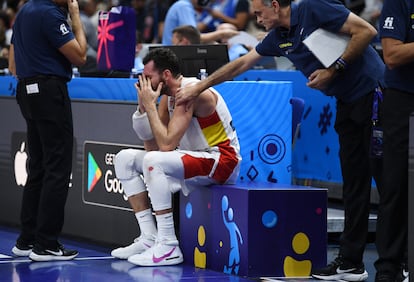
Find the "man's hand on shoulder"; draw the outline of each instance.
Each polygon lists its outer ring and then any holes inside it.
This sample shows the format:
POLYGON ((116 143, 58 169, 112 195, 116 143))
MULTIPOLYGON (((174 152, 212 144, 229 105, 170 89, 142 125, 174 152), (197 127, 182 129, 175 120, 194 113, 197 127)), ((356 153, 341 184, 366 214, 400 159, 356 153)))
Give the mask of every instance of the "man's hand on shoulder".
POLYGON ((175 96, 175 101, 176 105, 179 105, 186 104, 186 108, 188 108, 193 104, 195 99, 199 96, 202 91, 198 88, 199 83, 193 83, 195 84, 188 85, 182 88, 179 88, 175 96))

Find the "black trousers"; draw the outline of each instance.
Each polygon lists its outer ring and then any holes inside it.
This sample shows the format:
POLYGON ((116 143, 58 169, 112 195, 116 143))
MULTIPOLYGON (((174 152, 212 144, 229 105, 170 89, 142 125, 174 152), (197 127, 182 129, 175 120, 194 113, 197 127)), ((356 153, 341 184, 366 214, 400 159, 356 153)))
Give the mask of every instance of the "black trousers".
POLYGON ((374 91, 351 103, 344 103, 337 100, 337 111, 335 125, 339 138, 340 152, 339 151, 343 183, 343 201, 345 217, 344 228, 340 238, 340 249, 339 254, 346 260, 356 264, 361 263, 362 261, 368 234, 368 223, 370 208, 370 197, 372 182, 372 177, 374 177, 377 187, 382 186, 382 159, 375 159, 370 156, 370 150, 372 126, 372 105, 374 91))
POLYGON ((38 244, 46 248, 57 248, 58 240, 64 221, 64 210, 68 192, 72 162, 73 138, 73 126, 71 104, 68 94, 66 81, 55 77, 43 77, 19 80, 17 87, 17 101, 27 124, 27 137, 29 157, 28 170, 28 179, 23 194, 21 210, 21 233, 18 239, 26 243, 38 244))
POLYGON ((393 89, 386 89, 384 95, 384 101, 382 110, 384 134, 384 184, 383 188, 379 190, 380 196, 380 202, 378 210, 376 243, 379 259, 375 262, 375 266, 378 272, 385 272, 396 273, 401 263, 407 263, 407 255, 408 213, 408 157, 409 135, 409 121, 410 115, 414 110, 414 93, 409 93, 400 91, 393 89))

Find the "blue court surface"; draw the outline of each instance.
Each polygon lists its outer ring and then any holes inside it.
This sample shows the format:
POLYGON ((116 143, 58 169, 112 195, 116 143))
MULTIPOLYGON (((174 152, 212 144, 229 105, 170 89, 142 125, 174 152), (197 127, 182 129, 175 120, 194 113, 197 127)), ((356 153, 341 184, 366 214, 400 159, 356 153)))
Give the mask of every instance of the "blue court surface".
MULTIPOLYGON (((189 265, 183 264, 176 266, 148 267, 142 267, 136 266, 124 260, 119 260, 110 256, 110 248, 82 242, 77 240, 62 239, 60 242, 70 249, 77 249, 80 253, 78 257, 70 261, 38 262, 33 262, 29 259, 24 257, 14 257, 11 251, 19 232, 16 229, 8 227, 0 226, 0 282, 69 282, 92 281, 109 281, 113 282, 118 281, 133 281, 180 282, 178 281, 191 282, 195 281, 204 282, 237 282, 260 281, 266 282, 285 281, 295 282, 302 281, 317 281, 310 278, 278 278, 274 277, 250 278, 234 276, 219 272, 206 269, 200 269, 189 265)), ((369 277, 367 281, 374 281, 375 271, 372 265, 376 258, 376 252, 375 247, 371 242, 367 247, 364 258, 369 277)), ((338 251, 338 244, 328 244, 328 261, 332 260, 336 255, 338 251)))

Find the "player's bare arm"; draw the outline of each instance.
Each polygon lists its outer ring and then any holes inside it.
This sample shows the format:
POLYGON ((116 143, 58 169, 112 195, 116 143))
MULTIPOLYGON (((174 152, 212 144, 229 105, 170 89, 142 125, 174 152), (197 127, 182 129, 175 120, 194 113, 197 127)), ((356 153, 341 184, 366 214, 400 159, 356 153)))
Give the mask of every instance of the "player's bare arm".
POLYGON ((184 105, 174 107, 173 115, 166 126, 161 119, 156 106, 158 98, 161 95, 162 83, 159 83, 155 91, 152 87, 150 78, 149 78, 144 75, 140 78, 139 93, 139 97, 146 111, 154 138, 160 151, 169 151, 173 150, 178 146, 179 142, 187 129, 193 114, 193 110, 192 106, 187 112, 184 105))
POLYGON ((243 56, 233 61, 228 63, 220 68, 210 75, 205 79, 195 84, 179 89, 176 95, 176 104, 178 105, 185 104, 189 105, 193 103, 193 101, 200 93, 208 88, 223 82, 229 80, 251 68, 261 57, 256 51, 257 50, 253 49, 243 56))

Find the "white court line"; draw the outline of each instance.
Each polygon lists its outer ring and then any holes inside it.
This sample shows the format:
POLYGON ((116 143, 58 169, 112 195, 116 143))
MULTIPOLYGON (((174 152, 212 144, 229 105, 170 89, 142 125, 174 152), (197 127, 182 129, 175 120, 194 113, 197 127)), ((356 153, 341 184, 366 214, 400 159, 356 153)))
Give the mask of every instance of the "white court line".
POLYGON ((306 280, 308 280, 312 278, 311 276, 306 276, 302 277, 260 277, 260 281, 263 282, 290 282, 288 281, 295 282, 302 282, 306 280))
POLYGON ((111 256, 107 256, 105 257, 83 257, 73 259, 75 260, 100 260, 111 259, 115 259, 115 258, 111 256))
MULTIPOLYGON (((103 257, 85 257, 75 258, 72 260, 63 260, 64 261, 71 261, 76 260, 80 261, 87 260, 104 260, 115 259, 114 257, 110 256, 107 256, 103 257)), ((8 263, 21 262, 33 262, 32 260, 28 259, 24 259, 14 258, 9 256, 6 258, 11 258, 11 260, 0 260, 0 264, 8 263)), ((62 262, 62 260, 52 260, 47 262, 62 262)))
POLYGON ((10 260, 2 260, 1 259, 0 264, 13 263, 27 262, 31 262, 31 260, 29 259, 17 259, 13 258, 10 260))

